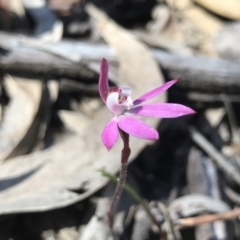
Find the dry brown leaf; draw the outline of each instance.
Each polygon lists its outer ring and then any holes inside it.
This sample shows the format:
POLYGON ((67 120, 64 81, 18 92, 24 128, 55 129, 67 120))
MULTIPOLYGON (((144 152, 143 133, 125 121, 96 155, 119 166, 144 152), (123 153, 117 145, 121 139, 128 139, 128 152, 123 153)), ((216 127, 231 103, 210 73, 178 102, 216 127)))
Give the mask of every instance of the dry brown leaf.
MULTIPOLYGON (((122 145, 120 141, 116 144, 112 150, 108 152, 101 142, 101 133, 104 127, 112 116, 104 106, 95 119, 91 119, 87 128, 81 136, 72 136, 55 146, 40 152, 17 158, 13 161, 2 164, 0 171, 0 214, 4 214, 18 212, 41 211, 62 207, 84 199, 92 194, 102 187, 107 183, 108 179, 100 175, 97 170, 102 168, 111 173, 115 173, 119 170, 120 162, 120 152, 122 149, 122 145)), ((160 73, 157 65, 148 49, 140 43, 129 33, 115 24, 103 15, 98 20, 98 24, 102 26, 101 33, 115 49, 119 57, 120 63, 120 71, 122 78, 120 84, 128 85, 133 87, 134 97, 139 96, 148 90, 163 84, 163 78, 160 73)), ((129 140, 132 151, 130 161, 132 161, 146 145, 149 141, 141 140, 133 137, 129 140)), ((158 120, 154 119, 148 122, 153 126, 157 126, 158 120)), ((158 100, 166 98, 164 93, 158 100)))
POLYGON ((234 23, 227 24, 219 31, 218 32, 215 37, 213 43, 214 47, 221 57, 232 61, 239 61, 240 59, 240 49, 239 45, 240 37, 240 23, 238 22, 232 22, 234 23))
POLYGON ((167 0, 168 5, 172 7, 173 9, 175 8, 177 9, 198 28, 203 32, 211 36, 223 26, 223 23, 218 19, 200 7, 195 5, 193 5, 191 0, 167 0))
POLYGON ((24 16, 25 14, 25 10, 23 6, 22 1, 16 0, 9 0, 10 7, 10 11, 15 13, 19 16, 24 16))
POLYGON ((66 128, 71 131, 80 135, 81 134, 85 131, 88 126, 91 119, 91 118, 86 116, 83 114, 79 112, 63 110, 59 110, 58 113, 66 128))
MULTIPOLYGON (((8 93, 10 96, 10 102, 5 112, 4 117, 1 123, 0 130, 0 163, 6 159, 27 153, 31 147, 27 144, 20 144, 26 140, 28 132, 34 130, 29 128, 31 128, 39 108, 42 94, 42 84, 40 80, 26 79, 8 76, 5 77, 5 83, 8 93)), ((31 142, 35 141, 31 138, 31 142)), ((34 126, 37 128, 38 126, 34 126)))
POLYGON ((215 13, 220 15, 220 16, 228 18, 234 20, 239 20, 240 18, 240 10, 239 12, 240 6, 240 1, 238 0, 198 0, 194 0, 195 2, 209 10, 215 13))
MULTIPOLYGON (((192 47, 194 49, 199 49, 202 54, 210 56, 215 56, 217 55, 212 45, 212 39, 214 35, 223 25, 223 21, 218 18, 201 7, 195 4, 190 0, 166 0, 168 4, 173 10, 173 14, 176 20, 179 18, 178 22, 177 22, 180 27, 180 30, 185 41, 187 45, 192 47)), ((180 31, 177 27, 176 32, 180 31)))
MULTIPOLYGON (((137 97, 138 92, 142 89, 149 90, 152 88, 149 84, 149 80, 155 82, 155 86, 157 86, 164 83, 164 78, 160 72, 157 63, 154 61, 150 52, 145 45, 137 41, 136 37, 119 26, 112 21, 102 12, 92 5, 88 5, 86 8, 88 13, 97 20, 98 29, 105 40, 113 49, 116 53, 120 65, 119 72, 119 79, 122 85, 126 85, 126 82, 130 87, 134 87, 133 98, 137 97), (125 42, 121 42, 124 38, 125 42)), ((165 101, 164 95, 161 95, 157 100, 165 101)))

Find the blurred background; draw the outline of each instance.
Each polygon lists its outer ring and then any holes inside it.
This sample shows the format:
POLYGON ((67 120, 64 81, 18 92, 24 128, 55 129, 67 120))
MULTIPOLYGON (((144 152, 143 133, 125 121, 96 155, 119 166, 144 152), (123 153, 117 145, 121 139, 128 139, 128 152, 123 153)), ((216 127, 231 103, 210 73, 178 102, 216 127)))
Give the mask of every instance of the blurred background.
POLYGON ((240 138, 239 134, 240 84, 240 0, 46 0, 0 0, 0 240, 104 240, 108 239, 135 240, 153 240, 157 239, 180 240, 240 240, 240 138), (124 192, 115 216, 114 239, 106 223, 106 213, 116 184, 100 174, 98 170, 103 169, 112 174, 117 174, 120 168, 121 141, 109 153, 101 143, 101 132, 111 117, 101 100, 98 91, 99 66, 102 58, 106 58, 110 64, 109 75, 110 86, 127 85, 132 87, 134 98, 174 78, 182 78, 179 82, 154 101, 184 104, 194 109, 197 114, 174 119, 151 119, 148 123, 159 130, 160 140, 153 142, 130 138, 131 152, 127 183, 138 193, 156 220, 163 233, 159 235, 158 229, 152 222, 142 205, 128 193, 124 192))

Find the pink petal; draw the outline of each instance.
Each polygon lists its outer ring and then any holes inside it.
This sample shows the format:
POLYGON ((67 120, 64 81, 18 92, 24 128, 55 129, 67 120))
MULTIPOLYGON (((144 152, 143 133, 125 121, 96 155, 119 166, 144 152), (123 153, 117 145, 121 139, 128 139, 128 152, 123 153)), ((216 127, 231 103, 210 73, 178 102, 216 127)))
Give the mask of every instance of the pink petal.
POLYGON ((104 103, 106 102, 106 100, 108 92, 109 87, 108 82, 108 64, 107 60, 103 58, 101 63, 100 70, 99 84, 98 86, 100 95, 104 103))
POLYGON ((158 132, 154 129, 149 126, 145 123, 135 118, 130 117, 126 116, 120 116, 118 119, 118 125, 122 130, 131 135, 136 137, 141 138, 152 140, 155 140, 159 138, 158 132))
POLYGON ((141 106, 135 107, 125 112, 135 115, 152 117, 161 118, 172 118, 179 117, 184 115, 193 114, 196 112, 190 108, 180 104, 166 103, 151 103, 153 104, 148 104, 141 106))
POLYGON ((102 141, 103 143, 109 151, 112 147, 113 147, 118 139, 118 135, 119 135, 117 122, 118 122, 117 118, 113 118, 105 127, 102 133, 102 141))
POLYGON ((159 87, 152 90, 143 95, 137 99, 133 102, 134 105, 138 105, 143 102, 151 99, 155 97, 165 91, 178 81, 180 79, 175 79, 173 80, 172 80, 159 87))

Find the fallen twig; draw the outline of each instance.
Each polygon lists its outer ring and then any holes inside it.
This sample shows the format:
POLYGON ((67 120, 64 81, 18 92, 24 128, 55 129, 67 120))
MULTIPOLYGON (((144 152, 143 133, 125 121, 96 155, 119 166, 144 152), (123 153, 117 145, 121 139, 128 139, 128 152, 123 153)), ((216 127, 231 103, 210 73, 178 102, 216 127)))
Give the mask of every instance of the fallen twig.
POLYGON ((240 175, 238 169, 237 169, 228 161, 224 157, 204 136, 193 127, 191 127, 190 130, 191 137, 194 142, 206 152, 217 165, 222 171, 226 173, 228 177, 234 181, 239 185, 240 185, 240 175))
POLYGON ((165 205, 159 202, 158 205, 157 203, 159 209, 163 215, 164 219, 164 224, 167 237, 168 240, 182 240, 182 238, 178 230, 173 227, 173 223, 170 217, 169 212, 165 205))
POLYGON ((214 214, 205 215, 201 216, 187 218, 181 219, 176 220, 174 224, 175 224, 175 227, 179 229, 181 228, 192 227, 197 225, 209 223, 220 220, 229 220, 240 216, 240 208, 237 208, 226 212, 214 214))

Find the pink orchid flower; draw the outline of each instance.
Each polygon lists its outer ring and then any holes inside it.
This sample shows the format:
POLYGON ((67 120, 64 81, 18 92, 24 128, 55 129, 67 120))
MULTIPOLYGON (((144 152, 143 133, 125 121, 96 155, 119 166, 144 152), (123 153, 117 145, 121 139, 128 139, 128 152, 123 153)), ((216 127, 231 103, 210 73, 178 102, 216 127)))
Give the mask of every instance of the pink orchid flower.
POLYGON ((102 59, 100 70, 99 87, 99 92, 101 97, 103 101, 114 116, 106 126, 103 131, 102 136, 102 141, 108 150, 110 150, 118 140, 119 134, 118 128, 119 128, 128 134, 136 137, 151 140, 156 140, 160 137, 157 131, 142 121, 131 116, 145 116, 157 118, 173 118, 195 113, 195 111, 190 108, 180 104, 166 103, 151 103, 143 105, 141 104, 155 97, 165 91, 178 81, 178 79, 173 80, 168 82, 161 86, 150 91, 133 101, 132 102, 131 95, 131 88, 127 87, 115 87, 109 88, 108 79, 108 63, 106 59, 102 59))

